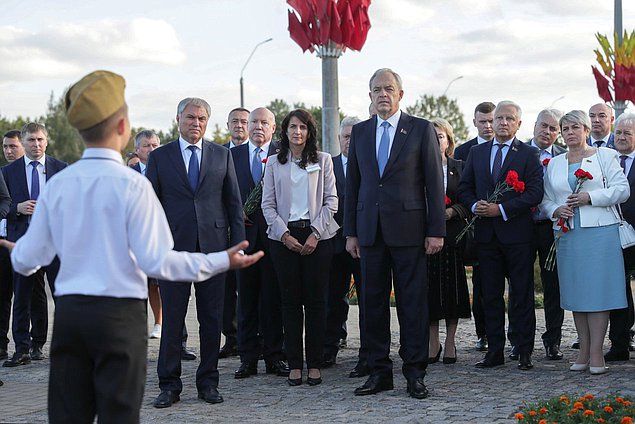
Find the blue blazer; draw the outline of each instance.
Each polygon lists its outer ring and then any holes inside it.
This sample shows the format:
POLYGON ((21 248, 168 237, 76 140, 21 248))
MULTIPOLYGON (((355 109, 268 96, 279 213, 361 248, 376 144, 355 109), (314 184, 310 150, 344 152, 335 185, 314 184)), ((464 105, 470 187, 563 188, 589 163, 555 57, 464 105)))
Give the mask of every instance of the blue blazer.
MULTIPOLYGON (((610 132, 608 141, 604 147, 615 149, 614 140, 614 134, 610 132)), ((592 145, 591 141, 591 137, 588 137, 587 142, 588 145, 592 145)))
MULTIPOLYGON (((335 221, 343 228, 346 184, 346 179, 341 159, 342 155, 341 154, 332 158, 334 172, 336 180, 336 188, 338 199, 338 210, 334 215, 335 221)), ((345 249, 345 243, 346 239, 343 235, 343 229, 341 228, 340 229, 334 238, 334 253, 342 253, 345 249)))
POLYGON ((131 166, 132 169, 140 173, 141 173, 141 168, 139 164, 139 163, 134 164, 136 165, 131 166))
MULTIPOLYGON (((244 143, 231 149, 230 149, 235 167, 240 193, 243 206, 249 195, 255 186, 251 172, 251 164, 249 158, 249 142, 244 143)), ((267 226, 266 222, 262 214, 262 210, 259 207, 258 210, 248 217, 251 222, 245 226, 246 239, 250 242, 250 246, 245 252, 250 253, 255 250, 255 246, 258 234, 260 233, 261 239, 267 241, 268 238, 266 234, 267 226)), ((267 153, 267 157, 276 154, 280 151, 279 143, 273 140, 269 145, 269 149, 267 153)))
POLYGON ((471 148, 472 147, 478 144, 478 138, 477 137, 465 142, 456 148, 454 152, 453 157, 455 160, 459 160, 465 162, 466 162, 471 148))
POLYGON ((445 212, 442 165, 439 145, 433 125, 429 121, 411 116, 402 112, 395 134, 386 168, 380 178, 376 153, 376 116, 353 126, 348 157, 344 225, 344 236, 357 236, 361 246, 372 246, 376 239, 378 223, 382 225, 381 231, 384 242, 391 247, 407 247, 422 246, 426 237, 445 237, 445 212))
POLYGON ((471 210, 473 204, 479 200, 486 200, 493 192, 497 183, 505 180, 508 171, 513 170, 517 172, 520 180, 525 183, 525 190, 522 194, 512 190, 504 194, 499 201, 506 213, 508 220, 504 221, 502 217, 476 219, 475 228, 475 240, 480 243, 490 242, 495 236, 502 244, 527 243, 532 240, 534 227, 530 209, 541 202, 544 193, 542 165, 539 160, 539 150, 515 139, 512 143, 503 163, 499 181, 493 180, 490 168, 490 160, 493 141, 474 146, 471 150, 463 171, 461 181, 459 185, 459 199, 464 206, 471 210))
POLYGON ((199 181, 196 193, 191 190, 178 139, 151 152, 146 169, 146 176, 150 181, 164 209, 174 240, 174 249, 178 251, 197 251, 197 242, 201 252, 208 253, 227 249, 229 243, 235 244, 245 239, 241 199, 232 158, 228 148, 203 140, 199 181))
MULTIPOLYGON (((30 195, 27 184, 25 168, 25 155, 23 157, 2 168, 2 173, 4 178, 12 200, 7 217, 7 240, 15 242, 25 234, 29 225, 29 215, 22 215, 17 213, 17 204, 21 203, 30 199, 30 195)), ((68 164, 46 154, 45 159, 45 170, 46 182, 55 175, 55 174, 68 166, 68 164)))

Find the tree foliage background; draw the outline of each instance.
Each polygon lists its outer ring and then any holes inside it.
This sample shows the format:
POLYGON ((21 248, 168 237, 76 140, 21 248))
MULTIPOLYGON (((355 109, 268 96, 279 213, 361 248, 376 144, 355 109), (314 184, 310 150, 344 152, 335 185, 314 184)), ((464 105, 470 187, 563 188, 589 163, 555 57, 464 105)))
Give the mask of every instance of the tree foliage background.
POLYGON ((464 119, 464 116, 459 107, 456 99, 449 99, 446 95, 436 96, 424 94, 416 101, 414 105, 406 108, 407 113, 427 119, 431 119, 437 117, 443 118, 449 122, 453 128, 456 142, 459 143, 466 141, 469 135, 469 131, 464 119))

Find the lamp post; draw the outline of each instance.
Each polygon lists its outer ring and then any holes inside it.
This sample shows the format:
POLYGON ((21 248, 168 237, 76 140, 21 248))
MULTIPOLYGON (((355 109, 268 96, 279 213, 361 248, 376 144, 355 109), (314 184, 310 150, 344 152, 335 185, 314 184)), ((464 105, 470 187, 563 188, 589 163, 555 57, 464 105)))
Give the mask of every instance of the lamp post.
POLYGON ((564 94, 563 96, 561 96, 557 98, 550 104, 550 108, 552 108, 556 102, 557 102, 565 98, 564 94))
POLYGON ((442 97, 445 96, 448 91, 450 87, 454 82, 463 78, 463 76, 462 75, 455 78, 449 82, 445 90, 442 95, 442 97))
POLYGON ((258 47, 263 44, 272 41, 272 38, 269 38, 263 41, 262 41, 255 45, 252 51, 244 65, 241 70, 240 79, 240 103, 241 107, 244 107, 244 100, 243 79, 243 74, 245 69, 255 52, 258 47))

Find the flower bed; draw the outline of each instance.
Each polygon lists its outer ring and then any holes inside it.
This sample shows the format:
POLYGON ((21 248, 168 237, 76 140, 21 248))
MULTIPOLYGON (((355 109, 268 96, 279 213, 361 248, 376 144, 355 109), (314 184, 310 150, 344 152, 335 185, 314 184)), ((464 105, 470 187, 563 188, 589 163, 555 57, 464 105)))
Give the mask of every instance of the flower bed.
POLYGON ((520 423, 550 424, 555 423, 561 424, 570 423, 607 423, 634 424, 635 408, 631 399, 617 395, 609 395, 605 397, 597 398, 590 394, 579 397, 562 395, 549 400, 536 403, 527 404, 513 417, 520 423))

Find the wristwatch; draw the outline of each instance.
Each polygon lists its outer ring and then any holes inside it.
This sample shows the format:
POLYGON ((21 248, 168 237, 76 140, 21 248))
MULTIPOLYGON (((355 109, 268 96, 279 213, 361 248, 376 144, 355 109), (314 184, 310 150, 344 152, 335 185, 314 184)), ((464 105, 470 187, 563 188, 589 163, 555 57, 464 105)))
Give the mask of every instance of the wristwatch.
POLYGON ((313 234, 317 241, 318 239, 318 241, 321 240, 321 237, 319 233, 315 231, 313 231, 313 234))

